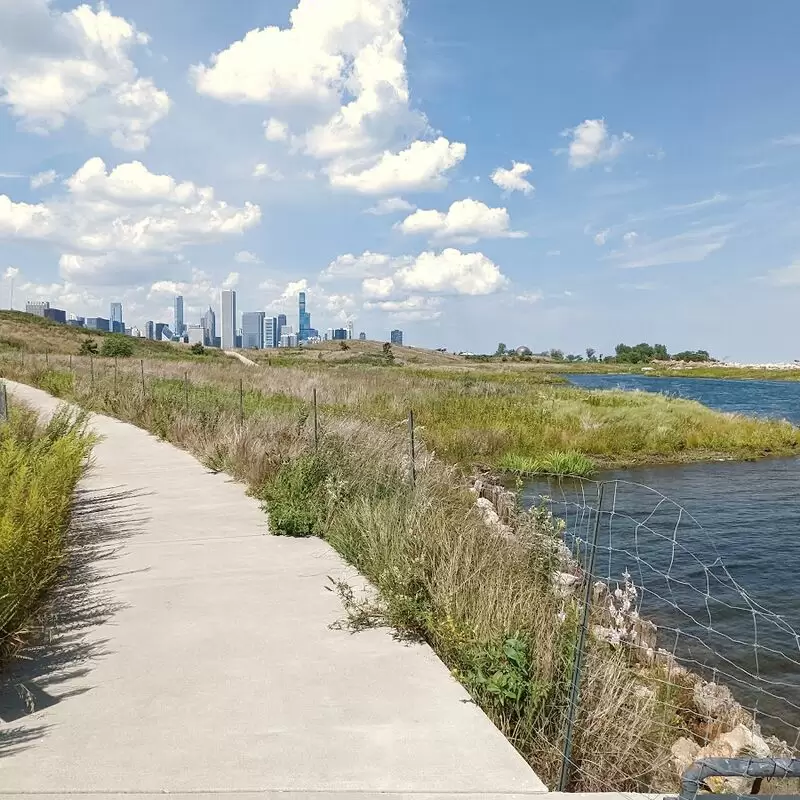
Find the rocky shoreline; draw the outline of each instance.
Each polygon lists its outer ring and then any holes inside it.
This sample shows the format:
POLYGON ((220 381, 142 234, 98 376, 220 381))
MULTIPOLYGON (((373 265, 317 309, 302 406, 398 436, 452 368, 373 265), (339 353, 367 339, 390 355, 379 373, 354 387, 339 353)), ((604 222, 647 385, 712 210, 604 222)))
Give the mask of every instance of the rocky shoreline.
MULTIPOLYGON (((630 663, 635 683, 634 691, 655 693, 652 687, 653 681, 665 682, 675 689, 676 700, 674 708, 676 737, 671 749, 670 771, 677 784, 684 772, 697 760, 712 757, 737 758, 783 758, 795 756, 795 750, 784 741, 774 736, 765 736, 752 714, 737 701, 727 686, 707 680, 701 675, 681 665, 680 657, 658 646, 658 628, 652 621, 640 616, 637 602, 638 590, 625 573, 615 587, 604 581, 595 581, 592 586, 591 634, 593 641, 618 652, 623 648, 630 663)), ((476 507, 488 529, 494 534, 508 540, 516 540, 515 524, 521 513, 517 494, 505 488, 496 477, 484 474, 473 478, 471 490, 476 496, 476 507)), ((556 566, 552 574, 553 591, 566 602, 578 603, 587 577, 562 538, 557 541, 543 537, 525 545, 546 547, 556 566)), ((797 780, 711 777, 704 781, 708 790, 716 793, 759 794, 791 793, 797 791, 797 780)))

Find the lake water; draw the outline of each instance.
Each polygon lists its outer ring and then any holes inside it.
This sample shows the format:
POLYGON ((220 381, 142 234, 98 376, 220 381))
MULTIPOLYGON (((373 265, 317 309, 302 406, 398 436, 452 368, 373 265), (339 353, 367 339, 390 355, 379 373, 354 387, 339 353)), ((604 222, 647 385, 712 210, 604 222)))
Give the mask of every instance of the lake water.
MULTIPOLYGON (((638 590, 643 614, 659 624, 659 646, 676 652, 690 668, 717 674, 745 705, 756 709, 764 730, 777 732, 794 746, 800 730, 800 636, 800 540, 800 458, 639 468, 603 473, 598 479, 607 483, 600 518, 595 574, 615 584, 627 570, 638 590)), ((800 383, 787 382, 579 375, 570 379, 584 388, 616 388, 658 391, 693 399, 720 410, 789 419, 800 424, 800 383)), ((524 491, 529 502, 542 493, 551 496, 554 511, 568 521, 568 541, 580 548, 585 561, 585 542, 592 538, 597 498, 597 484, 589 482, 544 485, 533 480, 524 491)))

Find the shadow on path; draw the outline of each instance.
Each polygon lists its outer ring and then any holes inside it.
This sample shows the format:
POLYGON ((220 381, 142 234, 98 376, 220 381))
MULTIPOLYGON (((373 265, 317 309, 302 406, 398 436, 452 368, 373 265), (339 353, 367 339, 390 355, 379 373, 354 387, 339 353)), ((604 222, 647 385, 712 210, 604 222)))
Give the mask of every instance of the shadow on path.
POLYGON ((74 498, 63 570, 39 618, 35 620, 28 637, 28 643, 7 666, 0 678, 0 758, 18 752, 46 733, 46 726, 29 724, 12 725, 29 715, 91 689, 87 679, 93 662, 109 654, 108 641, 96 630, 124 607, 114 596, 113 586, 119 576, 112 567, 124 540, 138 532, 146 521, 141 505, 135 501, 143 494, 110 488, 101 490, 78 489, 74 498))

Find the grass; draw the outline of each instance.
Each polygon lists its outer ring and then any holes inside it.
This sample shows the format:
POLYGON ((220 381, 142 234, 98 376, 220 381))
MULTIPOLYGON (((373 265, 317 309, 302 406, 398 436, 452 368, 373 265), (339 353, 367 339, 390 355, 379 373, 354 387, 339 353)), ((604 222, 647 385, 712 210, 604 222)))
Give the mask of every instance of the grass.
POLYGON ((555 451, 542 458, 534 458, 512 454, 507 454, 500 459, 498 466, 501 470, 521 475, 549 475, 579 477, 585 478, 593 476, 598 471, 593 461, 582 454, 574 451, 555 451))
POLYGON ((57 575, 62 562, 74 488, 84 469, 93 441, 85 431, 85 418, 62 410, 43 426, 34 413, 16 403, 12 403, 9 421, 0 424, 0 659, 5 660, 23 641, 28 626, 57 575))

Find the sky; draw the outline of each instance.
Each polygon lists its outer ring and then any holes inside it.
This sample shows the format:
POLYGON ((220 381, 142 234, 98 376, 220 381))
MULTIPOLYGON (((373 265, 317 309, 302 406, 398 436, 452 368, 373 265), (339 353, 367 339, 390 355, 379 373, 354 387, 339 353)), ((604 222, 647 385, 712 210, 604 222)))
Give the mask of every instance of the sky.
POLYGON ((355 330, 382 341, 398 326, 409 344, 488 353, 501 341, 510 346, 610 353, 618 342, 661 342, 673 352, 701 348, 730 361, 788 361, 800 357, 800 102, 800 54, 794 34, 800 24, 800 5, 790 0, 759 4, 740 0, 616 0, 612 3, 540 0, 236 0, 113 0, 96 6, 67 0, 0 0, 0 307, 41 298, 80 316, 107 316, 110 301, 122 300, 127 325, 172 320, 173 296, 185 295, 187 323, 195 323, 224 287, 237 289, 239 310, 296 313, 298 291, 306 290, 314 327, 324 330, 353 320, 355 330))

